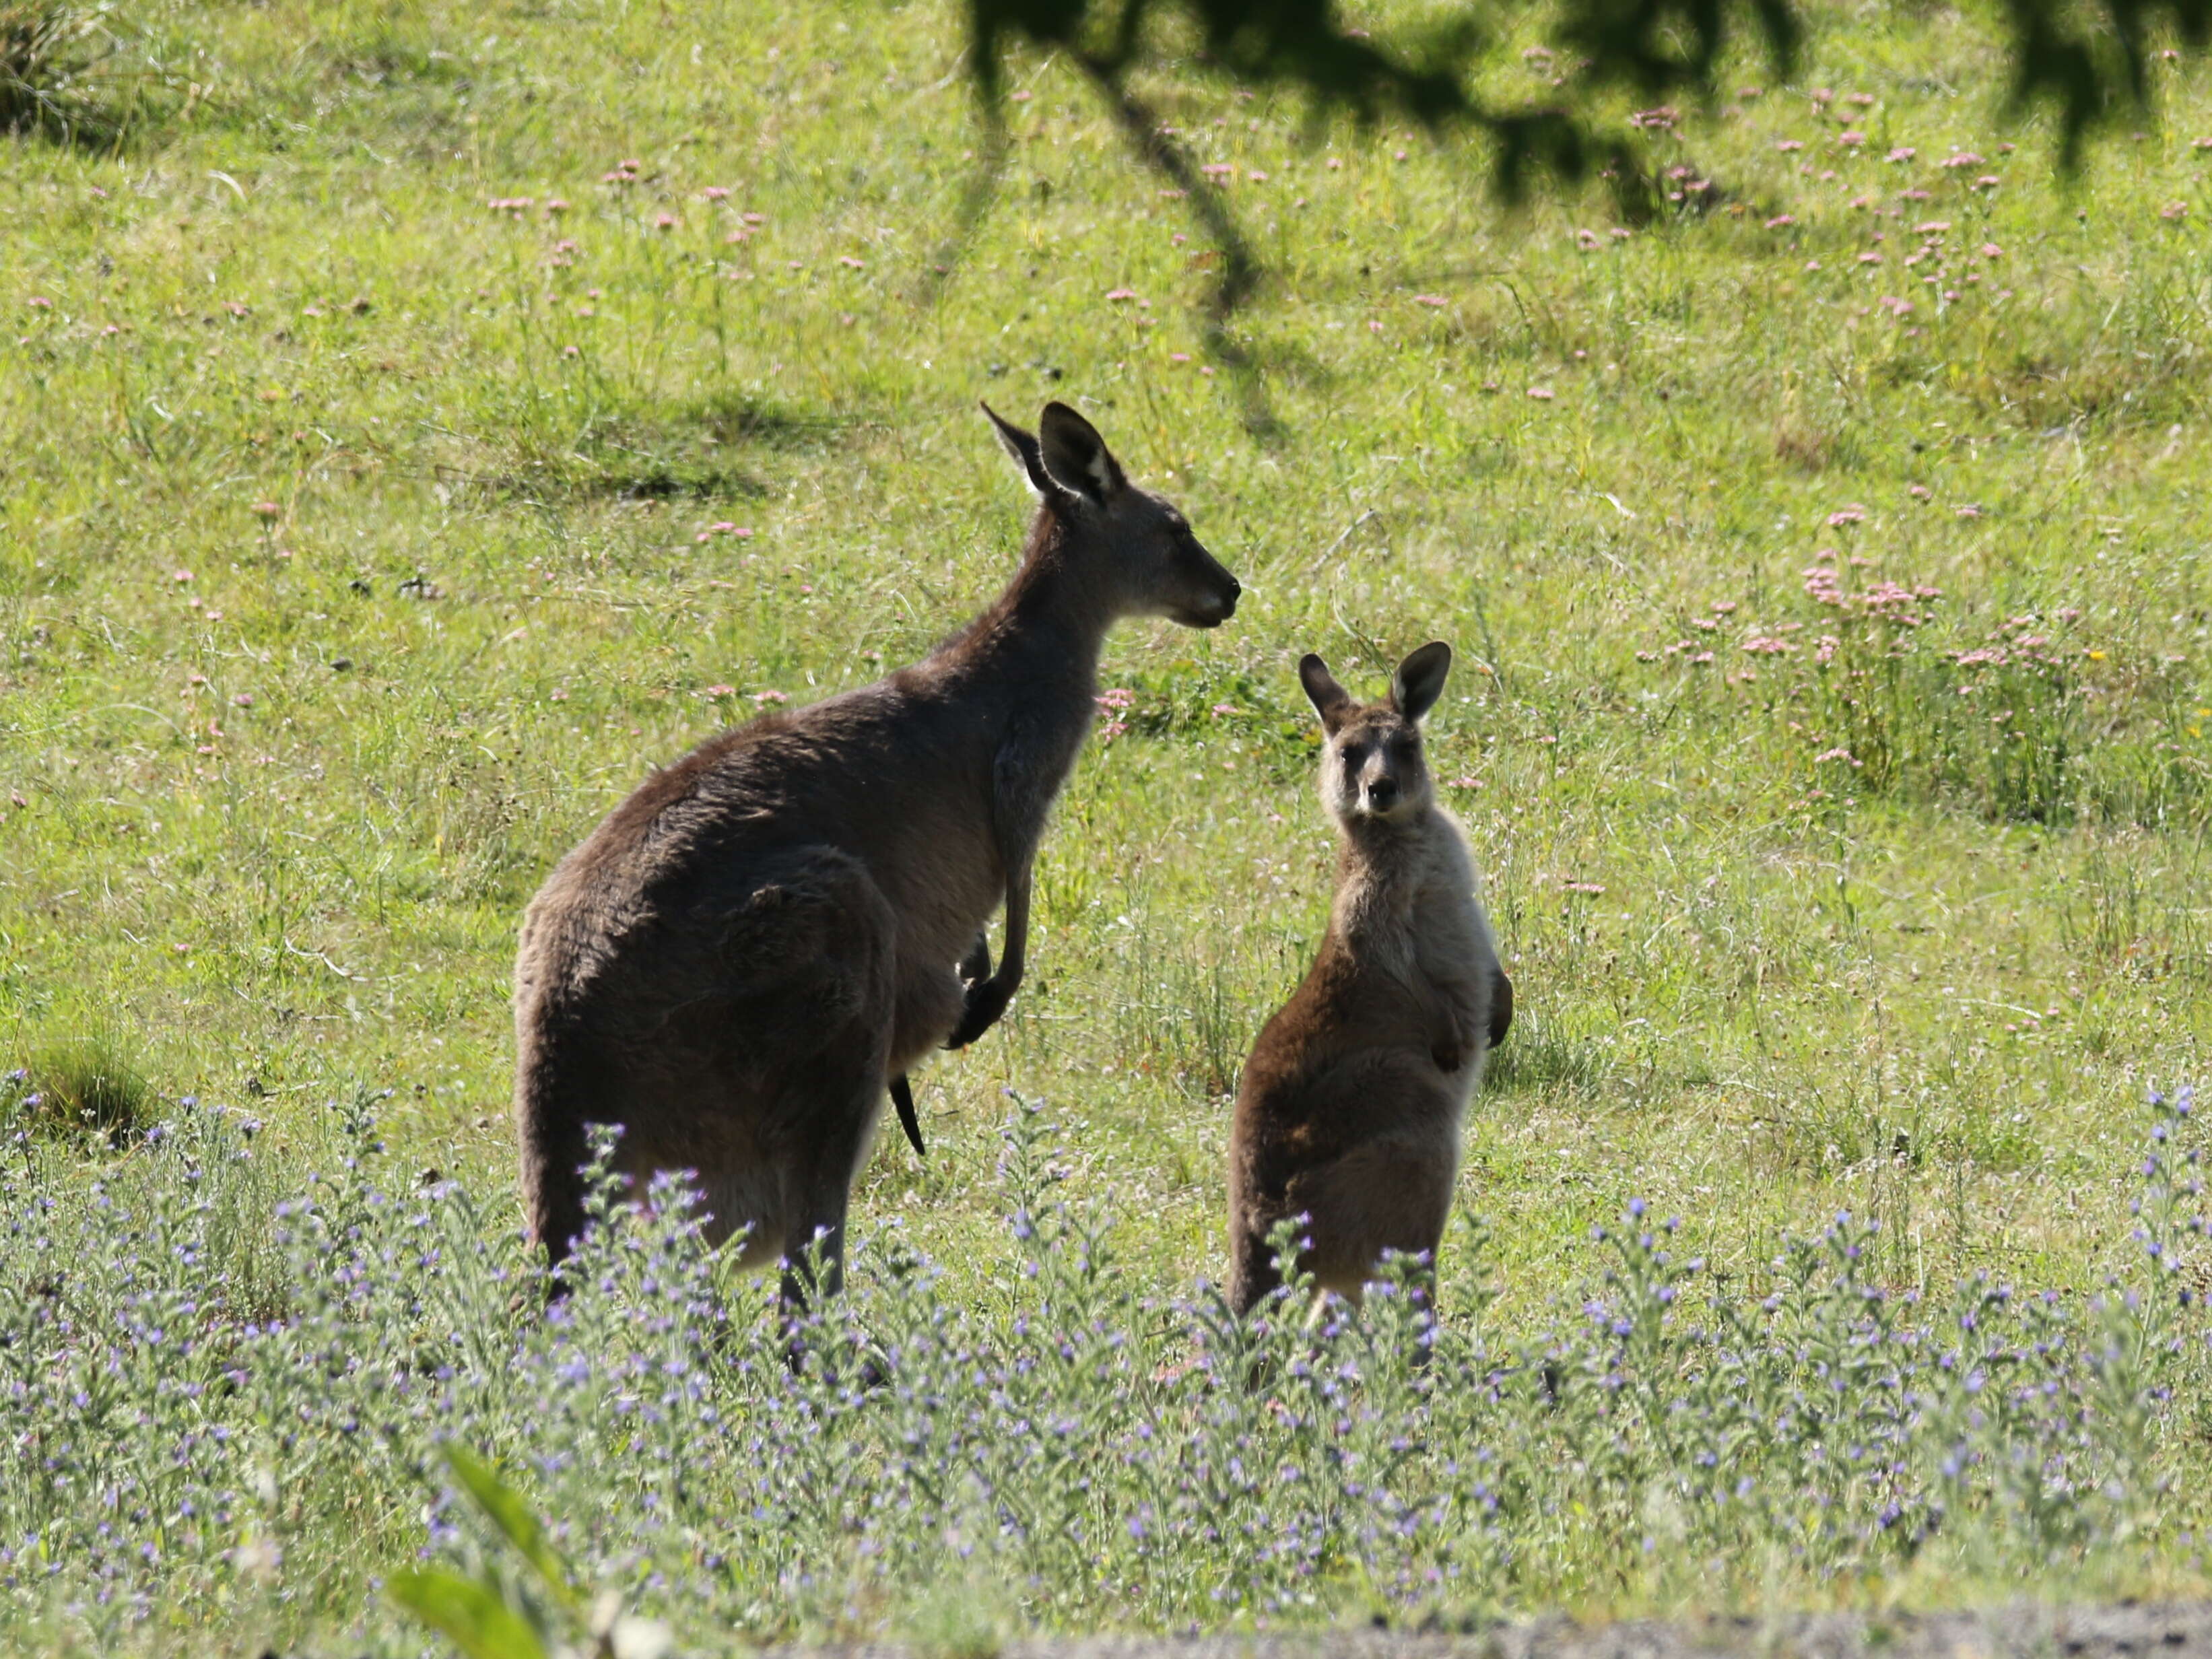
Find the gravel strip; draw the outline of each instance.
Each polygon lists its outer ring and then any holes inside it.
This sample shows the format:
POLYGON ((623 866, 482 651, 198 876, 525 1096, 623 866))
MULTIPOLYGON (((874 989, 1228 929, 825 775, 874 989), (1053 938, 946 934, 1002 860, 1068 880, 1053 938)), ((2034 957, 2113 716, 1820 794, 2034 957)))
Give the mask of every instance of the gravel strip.
MULTIPOLYGON (((1174 1639, 1100 1638, 1010 1643, 990 1659, 2212 1659, 2212 1602, 2069 1607, 2027 1603, 1969 1613, 1801 1615, 1680 1621, 1638 1620, 1585 1629, 1562 1617, 1547 1618, 1468 1636, 1403 1635, 1377 1631, 1279 1636, 1229 1636, 1174 1639)), ((869 1644, 782 1651, 778 1659, 946 1659, 899 1646, 869 1644)))

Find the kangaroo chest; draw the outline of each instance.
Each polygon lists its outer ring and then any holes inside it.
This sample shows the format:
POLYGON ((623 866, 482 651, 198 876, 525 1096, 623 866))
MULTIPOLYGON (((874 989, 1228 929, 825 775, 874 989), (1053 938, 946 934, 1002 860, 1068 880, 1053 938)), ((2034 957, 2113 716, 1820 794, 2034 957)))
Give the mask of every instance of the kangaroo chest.
POLYGON ((1485 927, 1474 893, 1471 862, 1448 826, 1436 825, 1437 832, 1410 838, 1384 856, 1354 859, 1345 873, 1334 908, 1333 927, 1359 962, 1407 982, 1454 981, 1468 977, 1483 953, 1485 927))

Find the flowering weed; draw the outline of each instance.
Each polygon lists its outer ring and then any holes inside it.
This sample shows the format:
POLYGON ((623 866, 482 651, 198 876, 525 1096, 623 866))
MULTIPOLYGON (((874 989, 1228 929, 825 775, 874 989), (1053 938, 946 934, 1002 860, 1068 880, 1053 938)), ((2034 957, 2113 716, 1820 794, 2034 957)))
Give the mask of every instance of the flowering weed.
POLYGON ((757 1279, 730 1278, 702 1247, 693 1198, 664 1178, 635 1213, 612 1210, 603 1182, 569 1297, 541 1313, 538 1273, 454 1182, 413 1182, 382 1147, 366 1099, 346 1110, 345 1155, 270 1206, 286 1293, 272 1308, 234 1225, 259 1164, 246 1125, 198 1109, 160 1127, 118 1178, 53 1189, 47 1168, 0 1174, 9 1298, 0 1314, 11 1478, 0 1491, 0 1609, 106 1650, 151 1643, 178 1617, 298 1633, 338 1626, 376 1583, 425 1618, 663 1620, 687 1641, 906 1631, 945 1581, 999 1586, 1018 1626, 1043 1629, 1328 1621, 1349 1601, 1396 1618, 1455 1618, 1557 1599, 1580 1583, 1816 1587, 1935 1570, 2069 1571, 2175 1525, 2173 1402, 2206 1378, 2201 1139, 2187 1089, 2154 1101, 2129 1261, 2098 1294, 2021 1292, 1981 1273, 1939 1295, 1900 1289, 1873 1270, 1881 1223, 1846 1214, 1784 1245, 1756 1281, 1719 1282, 1641 1200, 1597 1231, 1583 1289, 1525 1324, 1500 1320, 1475 1267, 1438 1314, 1410 1274, 1390 1274, 1358 1316, 1295 1284, 1241 1327, 1211 1288, 1160 1300, 1122 1268, 1126 1217, 1062 1195, 1066 1155, 1038 1108, 1019 1107, 1000 1159, 1006 1250, 980 1298, 948 1296, 940 1268, 884 1230, 856 1252, 851 1291, 785 1332, 757 1279))

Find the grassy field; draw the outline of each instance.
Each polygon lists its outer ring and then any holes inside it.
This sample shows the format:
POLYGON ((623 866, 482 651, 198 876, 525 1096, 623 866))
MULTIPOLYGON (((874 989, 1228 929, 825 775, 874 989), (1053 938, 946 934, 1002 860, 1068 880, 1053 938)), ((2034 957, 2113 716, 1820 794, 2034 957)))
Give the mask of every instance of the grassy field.
MULTIPOLYGON (((84 1109, 151 1123, 184 1097, 258 1118, 256 1191, 272 1194, 346 1152, 343 1103, 372 1091, 398 1182, 461 1181, 492 1249, 515 1259, 506 982, 520 910, 554 861, 652 766, 764 705, 804 702, 915 658, 981 605, 1011 571, 1027 501, 976 410, 1075 401, 1247 586, 1235 623, 1215 634, 1125 627, 1103 670, 1130 708, 1087 751, 1042 854, 1030 980, 998 1031, 918 1078, 930 1159, 882 1139, 854 1208, 941 1263, 947 1300, 994 1305, 1018 1260, 992 1173, 1017 1090, 1061 1124, 1060 1190, 1122 1215, 1121 1269, 1144 1294, 1170 1297, 1222 1273, 1227 1103, 1245 1046, 1304 969, 1326 908, 1331 845, 1310 785, 1315 738, 1292 665, 1313 649, 1363 692, 1432 636, 1459 652, 1431 750, 1485 872, 1519 1012, 1468 1127, 1464 1202, 1487 1220, 1491 1327, 1533 1331, 1602 1267, 1589 1231, 1640 1196, 1739 1294, 1766 1293, 1778 1234, 1870 1213, 1873 1281, 1939 1296, 1966 1274, 2085 1292, 2127 1261, 2146 1090, 2199 1076, 2212 1030, 2211 717, 2212 94, 2185 61, 2154 65, 2167 116, 2061 179, 2041 125, 2003 121, 2002 44, 1981 10, 1824 6, 1798 82, 1747 64, 1715 107, 1638 129, 1680 204, 1631 227, 1596 193, 1504 215, 1483 194, 1481 153, 1390 130, 1310 131, 1300 106, 1194 81, 1153 89, 1255 237, 1270 279, 1237 324, 1257 380, 1208 359, 1194 311, 1217 255, 1061 67, 1018 64, 1011 164, 973 236, 951 246, 979 144, 949 6, 299 3, 151 7, 125 56, 163 66, 147 125, 115 149, 10 141, 0 204, 0 1053, 28 1073, 21 1189, 76 1202, 149 1162, 132 1137, 76 1134, 84 1109)), ((299 1521, 295 1580, 270 1591, 246 1639, 348 1639, 366 1580, 424 1540, 416 1498, 299 1521)), ((1996 1557, 1935 1576, 1747 1572, 1729 1596, 1975 1595, 2018 1581, 1996 1557)), ((2124 1587, 2200 1585, 2201 1499, 2175 1494, 2096 1571, 2124 1587)), ((1599 1558, 1518 1592, 1601 1609, 1696 1597, 1698 1580, 1599 1558)), ((17 1587, 12 1605, 58 1639, 119 1642, 75 1594, 17 1587)), ((154 1647, 228 1602, 182 1574, 145 1592, 154 1647)), ((2159 1456, 2202 1477, 2212 1412, 2186 1394, 2165 1413, 2159 1456)), ((1557 70, 1532 12, 1496 75, 1539 96, 1557 70)), ((907 1629, 924 1613, 854 1601, 807 1630, 907 1629)), ((1475 1301, 1475 1266, 1455 1232, 1443 1265, 1445 1320, 1475 1301)))

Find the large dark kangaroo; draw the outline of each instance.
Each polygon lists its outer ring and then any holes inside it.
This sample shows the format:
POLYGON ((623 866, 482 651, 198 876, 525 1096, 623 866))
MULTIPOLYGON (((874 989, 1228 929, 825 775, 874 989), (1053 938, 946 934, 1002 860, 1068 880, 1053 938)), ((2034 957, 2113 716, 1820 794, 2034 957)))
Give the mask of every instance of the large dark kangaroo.
POLYGON ((1489 1048, 1504 1039, 1512 1018, 1512 987, 1499 964, 1463 832, 1436 800, 1417 723, 1441 696, 1452 653, 1437 641, 1412 653, 1397 670, 1386 702, 1358 704, 1314 654, 1302 659, 1300 676, 1327 733, 1319 787, 1341 837, 1336 891, 1327 932, 1308 976, 1263 1029, 1241 1077, 1230 1152, 1231 1306, 1243 1315, 1279 1284, 1267 1236, 1280 1221, 1304 1214, 1310 1243, 1300 1262, 1317 1286, 1357 1301, 1385 1250, 1434 1254, 1444 1230, 1458 1165, 1462 1121, 1489 1048))
POLYGON ((934 1045, 968 1045, 999 1019, 1024 975, 1032 860, 1048 816, 1091 721, 1101 643, 1117 619, 1146 614, 1210 629, 1233 615, 1240 586, 1200 544, 1175 507, 1129 483, 1097 431, 1072 408, 1050 403, 1034 437, 985 410, 1040 501, 1017 576, 993 605, 924 661, 867 686, 716 736, 644 783, 557 866, 525 916, 516 972, 516 1105, 524 1200, 532 1236, 557 1267, 581 1228, 587 1123, 621 1125, 615 1167, 637 1187, 656 1170, 696 1171, 715 1243, 743 1229, 747 1265, 784 1257, 786 1297, 798 1302, 808 1288, 798 1254, 818 1239, 826 1292, 837 1285, 850 1184, 871 1140, 888 1084, 934 1045), (1005 940, 995 973, 978 935, 1003 899, 1005 940))

